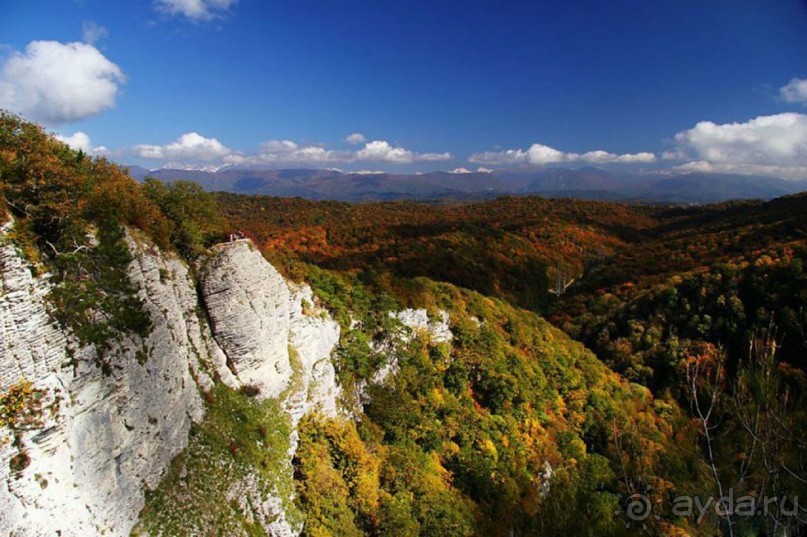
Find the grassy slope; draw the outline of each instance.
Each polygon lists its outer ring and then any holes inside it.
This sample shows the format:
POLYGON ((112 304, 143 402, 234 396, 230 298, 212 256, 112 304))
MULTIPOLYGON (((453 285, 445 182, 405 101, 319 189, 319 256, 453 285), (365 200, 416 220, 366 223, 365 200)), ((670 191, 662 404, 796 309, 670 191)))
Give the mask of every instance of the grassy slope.
POLYGON ((289 445, 290 424, 278 401, 258 401, 218 383, 213 390, 206 394, 207 413, 203 421, 191 429, 189 446, 174 461, 157 489, 147 493, 146 504, 134 534, 167 535, 263 535, 263 531, 250 512, 244 509, 244 480, 254 479, 262 491, 275 491, 284 501, 284 509, 291 520, 300 520, 292 501, 293 486, 287 456, 289 445))

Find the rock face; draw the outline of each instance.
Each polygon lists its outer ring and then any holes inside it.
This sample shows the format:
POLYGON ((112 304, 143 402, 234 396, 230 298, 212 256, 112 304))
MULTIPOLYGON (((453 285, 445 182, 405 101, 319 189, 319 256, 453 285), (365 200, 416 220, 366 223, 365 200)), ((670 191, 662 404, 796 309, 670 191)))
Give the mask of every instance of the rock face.
POLYGON ((201 286, 202 294, 212 325, 213 334, 227 357, 227 366, 243 383, 258 386, 265 397, 276 397, 287 387, 292 375, 288 347, 290 292, 283 277, 246 241, 216 245, 213 255, 205 264, 201 272, 201 286))
MULTIPOLYGON (((406 309, 396 312, 390 312, 389 315, 395 318, 412 331, 416 333, 424 333, 429 336, 430 340, 435 343, 441 343, 450 342, 453 338, 449 323, 450 319, 448 313, 443 310, 438 311, 438 319, 430 319, 427 310, 423 309, 406 309)), ((409 336, 402 336, 406 338, 409 336)))
MULTIPOLYGON (((341 396, 331 356, 340 339, 340 327, 325 310, 317 307, 310 286, 290 284, 268 263, 249 241, 241 240, 216 246, 200 271, 201 278, 200 287, 214 336, 225 356, 226 369, 222 374, 231 374, 235 385, 258 386, 262 398, 281 398, 283 408, 290 415, 292 427, 288 463, 292 460, 298 444, 297 424, 306 413, 315 411, 330 417, 338 415, 341 396)), ((273 491, 261 490, 257 480, 249 477, 233 486, 233 500, 243 503, 242 510, 261 524, 265 531, 273 537, 291 537, 299 534, 302 528, 291 523, 282 508, 282 501, 273 491)), ((292 468, 289 463, 285 468, 288 481, 292 479, 292 468)))
POLYGON ((200 271, 202 295, 215 339, 225 354, 227 367, 238 383, 257 386, 261 397, 274 398, 286 394, 284 403, 295 425, 304 414, 315 409, 327 415, 336 415, 336 401, 339 393, 330 356, 339 341, 340 332, 338 324, 332 320, 326 311, 316 307, 310 286, 289 284, 246 239, 216 246, 211 257, 200 271))
POLYGON ((352 397, 353 405, 362 410, 369 399, 367 388, 368 384, 375 385, 383 385, 388 378, 393 377, 399 372, 398 351, 399 347, 408 343, 418 336, 425 336, 431 343, 445 343, 450 344, 453 339, 453 335, 450 329, 450 318, 448 312, 439 309, 436 319, 431 319, 426 309, 409 309, 388 312, 389 317, 397 320, 401 323, 399 329, 389 334, 381 341, 372 343, 372 351, 383 356, 383 361, 370 379, 356 384, 352 397))
MULTIPOLYGON (((0 246, 0 267, 2 268, 0 304, 0 348, 3 352, 3 358, 0 362, 0 393, 5 392, 13 383, 23 378, 44 378, 65 360, 66 337, 47 313, 44 303, 44 295, 50 290, 44 278, 34 279, 27 263, 17 254, 13 246, 4 241, 0 246)), ((10 222, 0 230, 4 236, 10 230, 10 222)))
MULTIPOLYGON (((110 369, 101 371, 93 348, 82 346, 52 320, 47 310, 48 279, 33 276, 29 265, 6 239, 7 225, 0 236, 0 395, 21 379, 30 380, 43 395, 44 425, 22 432, 20 442, 31 463, 21 471, 12 471, 10 461, 21 450, 10 443, 10 431, 0 427, 0 535, 128 535, 144 505, 144 489, 156 487, 174 457, 187 446, 190 427, 204 417, 203 394, 217 379, 231 386, 258 385, 262 397, 282 397, 295 425, 306 412, 317 410, 327 415, 337 415, 340 394, 330 356, 339 339, 339 326, 323 311, 315 309, 309 287, 290 286, 247 240, 217 246, 200 272, 201 297, 186 265, 179 259, 129 238, 134 257, 129 276, 144 300, 154 325, 149 336, 121 338, 109 356, 110 369)), ((263 502, 252 502, 255 517, 270 535, 294 535, 300 531, 286 523, 277 503, 264 497, 263 502)), ((254 495, 254 484, 244 483, 243 495, 254 495)))
POLYGON ((333 417, 339 413, 338 404, 341 392, 336 382, 336 375, 333 363, 330 357, 340 340, 340 326, 322 309, 316 308, 311 288, 307 286, 293 287, 290 297, 290 340, 292 347, 296 350, 300 371, 299 388, 287 401, 286 406, 291 416, 293 425, 297 424, 302 416, 315 410, 324 416, 333 417))
POLYGON ((26 431, 21 438, 31 464, 21 472, 10 472, 9 461, 17 449, 7 444, 0 453, 0 534, 27 535, 61 535, 127 534, 144 504, 143 485, 155 487, 171 459, 185 447, 192 421, 201 419, 204 411, 197 384, 211 383, 198 357, 205 349, 203 329, 196 315, 196 291, 184 265, 176 259, 139 250, 129 275, 145 300, 155 329, 144 339, 133 337, 119 343, 113 351, 112 369, 105 373, 98 367, 93 348, 83 347, 53 323, 47 313, 44 296, 48 288, 45 278, 33 278, 28 266, 8 243, 0 248, 2 275, 0 361, 3 365, 0 390, 25 377, 45 392, 45 400, 59 399, 58 411, 48 418, 43 428, 26 431), (161 278, 161 274, 172 274, 170 279, 161 278))

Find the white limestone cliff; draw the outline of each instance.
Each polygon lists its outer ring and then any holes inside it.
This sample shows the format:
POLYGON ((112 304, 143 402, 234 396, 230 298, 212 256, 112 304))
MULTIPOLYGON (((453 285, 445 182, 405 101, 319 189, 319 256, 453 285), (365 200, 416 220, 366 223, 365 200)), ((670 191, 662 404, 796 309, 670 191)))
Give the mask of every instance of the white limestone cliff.
POLYGON ((367 389, 368 385, 382 385, 387 379, 396 376, 399 370, 398 351, 401 345, 405 345, 418 336, 424 337, 434 344, 450 344, 453 339, 453 334, 450 328, 450 317, 447 311, 438 310, 436 318, 430 318, 426 309, 408 309, 388 312, 389 317, 397 320, 400 324, 399 329, 388 334, 384 339, 372 343, 372 352, 383 356, 381 363, 370 379, 356 384, 352 396, 353 404, 359 409, 363 409, 369 400, 367 389))
MULTIPOLYGON (((449 342, 453 339, 453 335, 450 329, 450 318, 448 312, 441 310, 438 311, 436 319, 430 319, 426 309, 413 309, 409 308, 396 312, 389 312, 390 317, 394 317, 415 334, 424 334, 428 336, 433 343, 444 343, 449 342)), ((411 335, 403 335, 404 338, 409 339, 411 335)))
POLYGON ((201 270, 201 291, 212 326, 214 337, 226 355, 228 368, 242 383, 258 386, 263 397, 276 397, 287 387, 292 375, 288 346, 290 292, 284 279, 247 240, 217 245, 201 270))
MULTIPOLYGON (((327 417, 336 417, 341 396, 331 356, 339 342, 340 328, 324 309, 317 308, 310 287, 288 283, 263 257, 247 239, 216 245, 200 270, 200 288, 214 336, 226 357, 226 373, 231 372, 236 383, 260 388, 259 398, 282 398, 282 407, 290 416, 292 427, 288 457, 289 464, 296 451, 298 442, 297 425, 304 414, 315 411, 327 417)), ((258 480, 250 475, 230 488, 232 497, 250 517, 259 522, 268 534, 275 537, 297 536, 302 529, 288 520, 280 497, 270 491, 260 489, 258 480)), ((284 465, 287 479, 292 480, 291 464, 284 465)))
POLYGON ((450 316, 445 310, 438 310, 438 319, 430 319, 426 309, 409 309, 394 312, 389 312, 389 316, 398 320, 401 324, 403 329, 396 334, 392 334, 387 340, 376 345, 375 351, 386 355, 386 359, 375 373, 371 379, 371 383, 380 385, 389 377, 397 374, 399 367, 395 348, 402 343, 407 343, 414 337, 419 335, 427 337, 433 343, 451 343, 453 335, 450 329, 450 316))
MULTIPOLYGON (((175 257, 128 238, 135 257, 129 273, 152 318, 153 329, 145 339, 133 336, 119 340, 110 354, 110 370, 102 372, 92 348, 84 346, 52 320, 47 310, 48 277, 33 275, 32 269, 6 238, 7 224, 0 237, 0 395, 23 378, 43 392, 44 424, 22 433, 22 446, 31 463, 21 471, 11 471, 10 461, 20 450, 6 441, 0 449, 0 535, 128 535, 144 505, 144 489, 157 487, 172 459, 187 446, 191 425, 204 417, 203 393, 218 379, 232 387, 256 385, 262 397, 286 396, 283 405, 295 425, 306 412, 316 411, 332 416, 338 413, 339 390, 330 356, 339 339, 339 327, 324 311, 316 309, 309 287, 288 284, 247 240, 217 246, 200 271, 199 293, 187 266, 175 257)), ((294 535, 300 530, 285 521, 279 501, 245 481, 237 494, 252 498, 253 515, 270 535, 294 535)), ((9 430, 0 428, 0 438, 9 438, 9 430)))
POLYGON ((337 414, 338 388, 330 356, 339 341, 340 329, 325 310, 316 307, 310 286, 290 284, 263 257, 247 239, 217 245, 200 271, 202 296, 215 338, 226 356, 226 365, 240 384, 258 386, 261 397, 275 398, 285 391, 287 396, 284 402, 295 426, 303 414, 316 410, 331 417, 337 414))
POLYGON ((22 378, 33 382, 35 387, 44 391, 46 400, 59 399, 58 408, 42 427, 22 434, 23 447, 31 462, 22 472, 11 472, 8 461, 18 450, 7 443, 0 452, 0 534, 27 535, 122 535, 128 533, 144 503, 143 486, 156 486, 166 465, 185 447, 192 422, 202 418, 204 411, 197 383, 210 384, 198 357, 205 347, 203 331, 196 314, 196 293, 185 266, 173 257, 141 250, 131 241, 138 254, 129 271, 133 283, 139 288, 155 326, 147 338, 132 337, 120 342, 111 353, 111 368, 105 374, 98 365, 93 347, 83 347, 50 319, 44 297, 49 287, 45 277, 33 278, 30 267, 6 241, 0 247, 2 274, 0 357, 0 393, 22 378), (161 278, 161 274, 171 273, 170 279, 161 278))

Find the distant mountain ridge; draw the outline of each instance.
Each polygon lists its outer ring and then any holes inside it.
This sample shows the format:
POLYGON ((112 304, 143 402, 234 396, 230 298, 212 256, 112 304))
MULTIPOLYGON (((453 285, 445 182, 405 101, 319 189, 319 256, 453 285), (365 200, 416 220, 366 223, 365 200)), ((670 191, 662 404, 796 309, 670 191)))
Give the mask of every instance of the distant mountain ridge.
POLYGON ((222 191, 243 194, 257 194, 287 197, 300 197, 313 200, 359 201, 375 201, 409 199, 486 198, 510 194, 537 194, 549 197, 675 203, 707 203, 750 198, 770 199, 807 190, 807 180, 791 181, 772 177, 709 173, 679 173, 659 172, 644 174, 614 172, 592 167, 578 168, 550 168, 533 171, 499 171, 491 173, 474 172, 468 173, 434 172, 421 174, 359 173, 327 169, 271 169, 228 167, 216 171, 171 169, 148 170, 137 166, 128 166, 130 174, 138 181, 150 176, 163 181, 188 180, 196 182, 209 191, 222 191))

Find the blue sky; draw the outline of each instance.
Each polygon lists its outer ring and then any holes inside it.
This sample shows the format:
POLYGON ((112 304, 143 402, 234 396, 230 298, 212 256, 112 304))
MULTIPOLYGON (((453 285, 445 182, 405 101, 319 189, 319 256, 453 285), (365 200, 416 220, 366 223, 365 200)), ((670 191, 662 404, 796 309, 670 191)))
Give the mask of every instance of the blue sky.
POLYGON ((0 105, 46 125, 71 143, 120 161, 155 168, 169 163, 213 166, 227 163, 393 170, 406 172, 438 169, 602 165, 644 169, 671 168, 807 177, 807 2, 799 0, 446 1, 379 2, 373 1, 162 0, 131 2, 100 0, 6 0, 0 25, 0 105))

